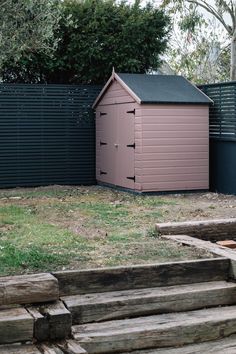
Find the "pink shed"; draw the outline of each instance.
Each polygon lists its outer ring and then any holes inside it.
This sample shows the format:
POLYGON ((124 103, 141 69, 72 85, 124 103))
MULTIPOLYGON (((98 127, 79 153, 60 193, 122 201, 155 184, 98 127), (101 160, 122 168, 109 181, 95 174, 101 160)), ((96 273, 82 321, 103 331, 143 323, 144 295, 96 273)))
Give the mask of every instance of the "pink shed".
POLYGON ((98 183, 117 186, 141 192, 181 191, 190 190, 205 190, 209 188, 209 105, 212 101, 195 86, 181 76, 150 75, 140 74, 118 74, 114 72, 96 100, 93 106, 96 110, 96 176, 98 183))

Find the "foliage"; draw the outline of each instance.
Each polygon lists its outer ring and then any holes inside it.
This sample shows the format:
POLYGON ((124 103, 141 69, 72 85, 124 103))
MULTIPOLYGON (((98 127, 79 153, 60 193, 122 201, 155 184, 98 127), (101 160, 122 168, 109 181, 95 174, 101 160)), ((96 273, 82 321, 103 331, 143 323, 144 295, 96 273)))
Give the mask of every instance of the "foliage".
POLYGON ((221 81, 225 81, 229 79, 230 66, 229 47, 222 43, 220 39, 224 38, 223 34, 218 29, 214 20, 210 23, 202 20, 194 24, 194 30, 189 31, 179 29, 182 27, 177 28, 171 42, 172 45, 168 48, 167 54, 168 60, 176 73, 186 76, 189 80, 199 84, 221 81))
POLYGON ((35 82, 58 83, 103 83, 111 73, 113 67, 119 72, 136 72, 143 73, 149 70, 156 70, 160 63, 160 55, 165 51, 168 37, 169 25, 169 19, 164 12, 150 3, 141 8, 140 0, 132 4, 125 1, 118 3, 113 0, 64 0, 62 8, 62 14, 59 28, 55 34, 58 44, 57 50, 49 55, 44 51, 29 51, 17 61, 7 60, 2 70, 3 81, 14 82, 35 82))
POLYGON ((34 53, 35 51, 42 50, 46 53, 52 53, 53 49, 56 45, 56 41, 53 41, 53 35, 54 31, 57 27, 60 17, 60 1, 56 0, 24 0, 20 1, 10 0, 0 0, 0 22, 1 26, 0 37, 0 65, 10 59, 13 62, 19 60, 24 53, 34 53))
POLYGON ((178 23, 181 34, 185 39, 181 44, 182 49, 175 46, 173 51, 170 51, 170 60, 176 64, 175 67, 182 68, 188 78, 193 79, 197 82, 204 82, 206 79, 208 82, 223 81, 229 79, 236 80, 236 5, 235 1, 229 0, 215 0, 215 2, 203 0, 163 0, 163 7, 167 7, 172 15, 175 24, 178 23), (209 21, 204 14, 204 10, 208 14, 209 21), (231 45, 231 62, 230 59, 230 43, 231 45), (188 43, 185 42, 187 37, 188 43))
POLYGON ((214 0, 215 4, 213 6, 212 1, 202 0, 163 0, 163 7, 170 4, 174 4, 174 9, 177 10, 182 11, 185 6, 186 8, 186 3, 190 4, 189 9, 192 10, 195 6, 200 7, 212 15, 221 23, 228 33, 232 37, 236 27, 235 19, 236 21, 236 5, 235 1, 231 0, 214 0), (228 22, 225 18, 225 15, 229 15, 232 24, 228 24, 228 22))

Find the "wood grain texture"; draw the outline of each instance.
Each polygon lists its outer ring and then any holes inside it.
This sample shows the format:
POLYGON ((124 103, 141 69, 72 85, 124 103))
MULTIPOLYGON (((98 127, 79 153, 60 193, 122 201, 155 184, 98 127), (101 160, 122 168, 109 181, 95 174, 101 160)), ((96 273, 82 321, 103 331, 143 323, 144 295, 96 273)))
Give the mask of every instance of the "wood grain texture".
POLYGON ((38 307, 27 307, 27 310, 33 318, 34 320, 34 339, 36 339, 38 341, 44 341, 48 339, 49 339, 50 334, 49 327, 49 322, 47 317, 41 314, 37 308, 38 307))
MULTIPOLYGON (((163 235, 162 238, 167 239, 173 240, 181 244, 191 246, 200 249, 206 250, 218 256, 224 257, 230 259, 228 260, 236 261, 236 254, 235 250, 229 249, 225 247, 216 244, 212 242, 199 239, 195 237, 193 237, 186 235, 163 235)), ((232 264, 232 262, 229 263, 232 264)))
POLYGON ((42 354, 64 354, 64 353, 58 346, 51 344, 44 344, 40 345, 40 350, 42 354))
POLYGON ((236 218, 227 218, 223 219, 201 220, 196 221, 174 222, 164 223, 160 223, 156 224, 156 231, 163 235, 187 235, 200 238, 206 240, 215 241, 220 240, 224 240, 228 238, 234 238, 236 234, 236 218))
POLYGON ((0 304, 1 306, 4 302, 4 289, 5 288, 1 287, 1 283, 0 285, 0 304))
POLYGON ((31 303, 51 301, 58 299, 59 295, 57 279, 52 275, 48 273, 41 273, 43 274, 38 274, 15 276, 11 276, 0 278, 0 305, 15 304, 26 304, 31 303))
POLYGON ((82 295, 64 297, 63 300, 72 315, 73 324, 78 324, 103 321, 148 315, 152 315, 160 313, 178 312, 203 308, 222 305, 230 305, 236 303, 236 284, 223 281, 217 281, 215 282, 208 282, 166 287, 132 290, 82 295))
POLYGON ((13 345, 1 345, 0 348, 0 354, 41 354, 41 353, 38 348, 34 345, 28 344, 26 345, 17 344, 13 345))
POLYGON ((32 340, 33 336, 33 327, 34 323, 33 319, 27 311, 24 308, 17 307, 1 310, 0 315, 0 344, 4 344, 13 343, 21 341, 28 341, 32 340))
POLYGON ((71 332, 72 321, 71 317, 71 313, 69 312, 61 301, 57 301, 57 302, 50 304, 47 305, 41 308, 40 309, 41 314, 42 314, 47 317, 47 319, 49 323, 49 337, 51 340, 64 339, 68 338, 71 332))
POLYGON ((192 261, 174 262, 154 264, 141 266, 119 267, 74 271, 64 271, 52 273, 59 281, 60 296, 74 295, 81 294, 122 290, 136 289, 143 288, 193 283, 194 282, 200 282, 220 280, 224 280, 228 278, 229 264, 229 260, 222 258, 217 258, 213 259, 197 260, 192 261))
POLYGON ((122 103, 135 102, 134 98, 131 96, 130 95, 117 81, 113 81, 110 86, 108 90, 105 93, 99 103, 97 110, 99 110, 101 106, 113 104, 122 103))
POLYGON ((133 319, 114 321, 109 321, 104 323, 74 326, 73 331, 74 338, 91 354, 106 353, 112 353, 139 349, 158 348, 174 346, 182 346, 187 344, 204 342, 218 339, 225 336, 226 337, 236 333, 236 306, 229 306, 195 311, 191 311, 180 313, 175 313, 144 317, 133 319))
POLYGON ((236 336, 232 334, 232 336, 218 340, 214 341, 211 341, 204 343, 189 345, 183 347, 177 348, 159 349, 135 351, 123 353, 121 354, 235 354, 236 352, 236 336))
POLYGON ((65 354, 87 354, 87 351, 81 347, 77 341, 70 339, 65 341, 64 341, 58 344, 57 345, 62 349, 65 354))

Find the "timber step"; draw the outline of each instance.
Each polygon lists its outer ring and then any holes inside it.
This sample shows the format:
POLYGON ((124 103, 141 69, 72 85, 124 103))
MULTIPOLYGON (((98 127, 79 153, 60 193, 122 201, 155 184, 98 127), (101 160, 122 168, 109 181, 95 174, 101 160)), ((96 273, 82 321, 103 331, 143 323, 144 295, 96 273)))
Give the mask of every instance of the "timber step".
POLYGON ((70 336, 72 323, 71 318, 71 314, 61 301, 56 301, 45 305, 31 306, 25 308, 21 306, 0 307, 0 344, 4 344, 11 343, 31 341, 54 340, 58 340, 67 338, 70 336))
POLYGON ((14 276, 0 277, 0 305, 20 304, 35 303, 40 303, 57 300, 59 297, 59 291, 58 280, 52 275, 48 273, 43 273, 41 274, 30 274, 26 275, 14 276))
POLYGON ((226 337, 236 333, 236 306, 228 306, 177 313, 164 314, 130 319, 111 321, 100 323, 73 326, 72 331, 74 339, 90 354, 120 353, 135 350, 182 346, 193 343, 199 343, 226 337))
POLYGON ((153 264, 115 267, 109 268, 93 269, 76 271, 60 271, 53 274, 58 281, 60 296, 69 296, 81 294, 96 293, 127 290, 136 289, 184 284, 190 284, 198 282, 204 282, 222 280, 227 280, 229 276, 230 263, 228 258, 218 258, 194 260, 153 264))
POLYGON ((46 304, 39 306, 35 305, 35 306, 26 307, 28 311, 34 319, 34 339, 38 341, 53 340, 64 339, 69 337, 71 333, 71 329, 72 323, 71 314, 65 306, 62 301, 58 301, 50 304, 46 304))
POLYGON ((121 353, 124 354, 194 354, 236 354, 236 335, 232 335, 232 336, 214 341, 205 342, 205 343, 187 345, 179 348, 167 348, 136 351, 121 353))
POLYGON ((19 344, 5 345, 1 345, 0 348, 0 354, 87 354, 87 353, 76 341, 72 340, 65 340, 67 341, 62 341, 58 343, 40 343, 36 345, 37 344, 25 344, 21 345, 18 343, 19 344))
POLYGON ((73 324, 80 324, 92 322, 97 322, 130 317, 134 317, 172 312, 179 312, 222 305, 229 305, 236 304, 236 283, 221 281, 215 281, 213 282, 207 282, 156 288, 141 289, 100 293, 94 293, 90 294, 64 297, 62 299, 64 303, 72 315, 72 320, 73 324))
POLYGON ((34 320, 27 311, 23 307, 17 306, 18 307, 1 308, 0 317, 0 344, 11 343, 25 341, 32 341, 33 337, 34 320))
MULTIPOLYGON (((30 275, 0 278, 0 344, 10 346, 19 343, 32 342, 25 350, 30 352, 50 354, 57 353, 98 353, 119 352, 138 349, 155 348, 157 337, 161 340, 164 335, 162 319, 170 323, 173 338, 175 334, 174 323, 184 328, 183 341, 177 336, 177 342, 183 344, 188 343, 185 338, 188 327, 178 324, 183 315, 190 320, 190 313, 195 314, 194 310, 209 307, 236 305, 236 284, 228 281, 231 275, 230 270, 230 261, 226 258, 218 258, 179 262, 89 270, 58 272, 53 275, 49 274, 30 275), (67 347, 61 346, 61 340, 67 340, 67 347), (73 338, 72 342, 68 342, 69 338, 73 338), (90 324, 81 325, 90 322, 90 324)), ((236 325, 233 319, 223 322, 229 335, 236 325), (228 325, 231 320, 232 326, 228 325)), ((17 350, 21 353, 22 346, 18 346, 17 350)), ((193 318, 195 324, 198 315, 193 318)), ((196 323, 196 334, 199 330, 196 323)), ((220 320, 225 318, 224 312, 220 320)), ((188 323, 184 318, 183 323, 188 323)), ((222 337, 223 331, 220 327, 222 337)))

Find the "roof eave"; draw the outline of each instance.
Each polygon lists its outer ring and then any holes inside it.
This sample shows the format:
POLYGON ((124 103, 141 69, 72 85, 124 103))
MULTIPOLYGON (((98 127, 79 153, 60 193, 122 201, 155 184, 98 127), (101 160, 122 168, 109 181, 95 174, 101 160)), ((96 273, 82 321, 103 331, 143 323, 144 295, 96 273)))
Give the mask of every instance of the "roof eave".
POLYGON ((210 102, 211 101, 207 102, 206 101, 204 102, 186 102, 170 101, 141 101, 140 104, 173 104, 186 105, 190 104, 188 105, 209 105, 214 101, 210 102))
POLYGON ((121 78, 113 69, 113 71, 111 76, 103 88, 93 104, 92 106, 93 110, 98 104, 109 87, 114 80, 116 80, 126 91, 138 104, 192 104, 207 105, 214 104, 213 100, 208 97, 204 92, 199 89, 196 85, 192 84, 189 80, 185 78, 186 82, 187 81, 198 90, 201 94, 201 95, 205 97, 207 101, 203 102, 184 102, 164 101, 158 101, 154 102, 150 101, 142 101, 137 95, 121 78))
POLYGON ((205 93, 194 84, 189 81, 189 80, 185 78, 185 80, 186 80, 191 84, 204 96, 209 100, 209 104, 214 104, 214 101, 208 97, 205 93))

